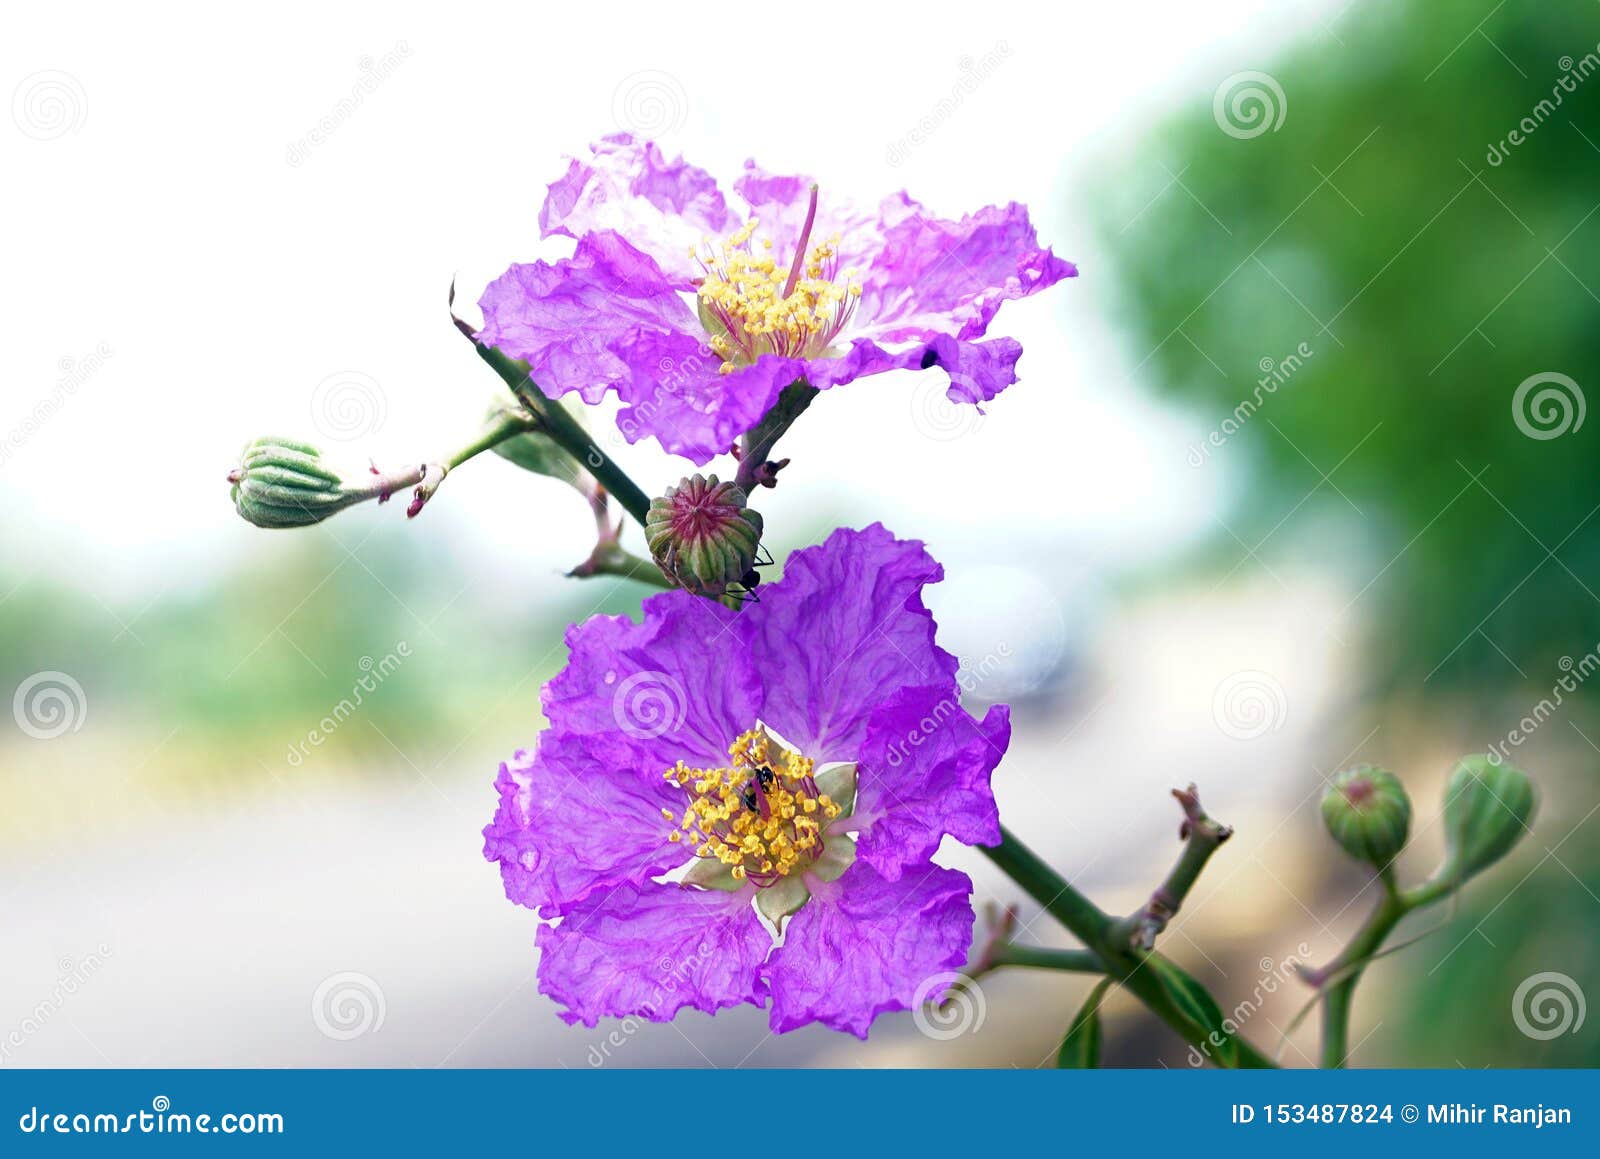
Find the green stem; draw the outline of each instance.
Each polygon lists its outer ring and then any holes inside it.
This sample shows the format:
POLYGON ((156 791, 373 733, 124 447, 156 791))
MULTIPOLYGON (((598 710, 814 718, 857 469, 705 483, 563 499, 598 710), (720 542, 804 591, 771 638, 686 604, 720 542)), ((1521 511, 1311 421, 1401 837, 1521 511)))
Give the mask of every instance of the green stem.
POLYGON ((645 522, 650 499, 604 452, 577 421, 561 406, 546 396, 532 379, 524 365, 510 358, 495 348, 475 343, 478 354, 506 383, 521 402, 539 421, 540 429, 587 470, 641 526, 645 522))
MULTIPOLYGON (((1210 1030, 1195 1023, 1177 1006, 1155 970, 1143 969, 1144 958, 1116 945, 1112 936, 1116 923, 1002 825, 1000 845, 979 849, 1084 943, 1105 964, 1106 971, 1192 1045, 1211 1055, 1210 1030)), ((1272 1068, 1275 1064, 1265 1054, 1241 1038, 1236 1038, 1240 1066, 1251 1068, 1272 1068)))
POLYGON ((1156 938, 1175 916, 1212 855, 1232 834, 1232 829, 1209 817, 1201 806, 1195 784, 1190 784, 1186 790, 1172 790, 1184 812, 1185 819, 1180 835, 1184 842, 1179 858, 1164 880, 1151 895, 1145 906, 1115 923, 1112 936, 1117 945, 1146 950, 1153 949, 1156 938))
POLYGON ((1323 997, 1323 1021, 1321 1067, 1329 1069, 1343 1068, 1348 1057, 1349 1028, 1356 977, 1352 977, 1332 986, 1323 997))
POLYGON ((538 428, 538 423, 529 416, 507 410, 499 412, 487 423, 477 439, 460 449, 444 461, 443 466, 452 470, 474 457, 511 438, 538 428))
POLYGON ((605 575, 631 579, 667 590, 672 590, 677 586, 664 575, 654 562, 634 555, 614 542, 602 541, 586 561, 568 573, 569 577, 584 578, 605 575))
POLYGON ((1323 1002, 1321 1067, 1342 1069, 1348 1062, 1350 1025, 1355 989, 1370 959, 1376 956, 1395 927, 1409 914, 1449 896, 1453 887, 1448 881, 1431 880, 1409 890, 1398 889, 1391 869, 1386 867, 1380 874, 1384 892, 1373 910, 1343 950, 1324 967, 1310 973, 1307 980, 1319 988, 1323 1002))
POLYGON ((1346 1065, 1349 1052, 1349 1027, 1355 988, 1365 969, 1365 961, 1378 951, 1384 941, 1409 910, 1405 903, 1386 881, 1383 896, 1346 948, 1320 972, 1319 978, 1330 979, 1337 975, 1337 980, 1323 984, 1323 1036, 1321 1065, 1326 1068, 1340 1068, 1346 1065))
POLYGON ((499 444, 539 426, 538 420, 529 414, 503 409, 491 418, 473 441, 442 460, 421 465, 413 498, 407 509, 408 518, 415 517, 432 498, 450 471, 479 454, 499 444))
POLYGON ((1104 963, 1091 951, 1083 949, 1054 949, 1008 943, 995 948, 988 963, 994 968, 1012 966, 1055 970, 1078 973, 1101 974, 1105 972, 1104 963))
POLYGON ((427 473, 427 464, 417 464, 386 474, 374 474, 363 478, 363 486, 346 488, 346 506, 382 497, 391 497, 406 489, 422 482, 427 473))
POLYGON ((1090 948, 1097 948, 1105 943, 1112 919, 1018 839, 1009 829, 1002 825, 1000 845, 979 847, 984 854, 1090 948))
POLYGON ((735 482, 748 494, 758 485, 772 486, 777 471, 784 463, 769 465, 770 456, 779 440, 818 395, 818 390, 801 379, 790 384, 781 393, 778 401, 763 419, 741 441, 740 463, 735 482))

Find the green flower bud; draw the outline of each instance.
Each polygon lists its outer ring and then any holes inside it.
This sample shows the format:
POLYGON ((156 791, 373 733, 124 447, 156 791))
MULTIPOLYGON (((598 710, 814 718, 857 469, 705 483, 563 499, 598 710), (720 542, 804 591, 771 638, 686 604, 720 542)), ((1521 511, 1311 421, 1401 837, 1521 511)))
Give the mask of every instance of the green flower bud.
POLYGON ((644 527, 652 558, 667 576, 689 592, 716 597, 735 585, 754 587, 754 565, 764 524, 759 513, 745 506, 747 494, 733 482, 720 482, 714 474, 707 479, 696 473, 651 502, 644 527))
POLYGON ((1532 782, 1522 769, 1481 754, 1462 758, 1452 773, 1445 792, 1444 811, 1447 855, 1438 877, 1459 886, 1506 855, 1526 833, 1535 810, 1536 800, 1532 782))
POLYGON ((1390 864, 1406 844, 1411 816, 1411 805, 1403 785, 1397 776, 1388 770, 1377 766, 1363 765, 1342 771, 1334 777, 1321 802, 1321 812, 1326 827, 1337 843, 1351 856, 1382 869, 1390 864))
POLYGON ((253 525, 264 528, 286 528, 313 525, 343 509, 372 498, 386 499, 391 490, 420 481, 420 474, 407 473, 393 479, 377 477, 358 487, 349 486, 335 469, 326 464, 315 446, 283 438, 262 438, 245 446, 241 464, 229 473, 233 501, 239 514, 253 525))

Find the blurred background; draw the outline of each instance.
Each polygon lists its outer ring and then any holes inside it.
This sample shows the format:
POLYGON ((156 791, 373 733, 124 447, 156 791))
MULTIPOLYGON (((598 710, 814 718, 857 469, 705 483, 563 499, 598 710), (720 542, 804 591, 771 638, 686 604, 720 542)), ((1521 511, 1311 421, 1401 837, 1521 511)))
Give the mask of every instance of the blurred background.
MULTIPOLYGON (((1089 981, 1011 972, 984 978, 977 1004, 949 1024, 886 1015, 866 1045, 816 1028, 775 1039, 753 1009, 648 1026, 566 1027, 535 988, 534 915, 509 904, 480 850, 498 762, 538 734, 537 688, 564 663, 563 626, 590 613, 635 611, 644 588, 561 576, 588 552, 590 516, 570 490, 487 455, 453 475, 421 518, 367 506, 303 532, 259 532, 232 513, 224 477, 244 441, 269 432, 303 436, 356 464, 410 462, 459 444, 499 389, 445 312, 452 277, 464 312, 508 262, 562 254, 536 235, 542 189, 591 138, 628 128, 728 178, 748 155, 863 201, 902 187, 947 216, 1015 198, 1082 277, 1002 311, 994 330, 1023 342, 1022 381, 980 414, 945 402, 930 375, 871 379, 823 397, 783 445, 795 462, 762 501, 775 555, 874 519, 928 542, 949 576, 931 596, 947 644, 982 674, 973 698, 1013 703, 1017 734, 995 788, 1012 827, 1109 909, 1137 906, 1177 851, 1171 787, 1195 779, 1212 813, 1237 828, 1164 941, 1262 1046, 1307 1066, 1316 1023, 1286 1034, 1306 997, 1290 968, 1332 956, 1375 900, 1370 878, 1323 835, 1315 808, 1327 776, 1360 760, 1393 767, 1412 789, 1417 823, 1401 876, 1419 879, 1439 857, 1438 791, 1455 757, 1498 746, 1535 776, 1543 808, 1516 854, 1407 931, 1430 936, 1368 971, 1352 1037, 1357 1065, 1562 1066, 1600 1064, 1600 1019, 1577 1016, 1600 984, 1600 719, 1592 690, 1563 691, 1600 649, 1600 420, 1584 420, 1600 365, 1600 8, 1586 3, 1129 3, 1042 15, 1033 5, 924 5, 915 19, 839 3, 751 13, 735 35, 652 5, 600 17, 499 4, 466 19, 419 6, 282 7, 270 21, 66 3, 16 14, 0 55, 13 115, 0 134, 8 185, 0 388, 0 691, 13 705, 0 734, 0 1065, 984 1065, 1046 1065, 1089 981), (1554 1035, 1525 1010, 1534 977, 1557 974, 1572 1013, 1554 1035)), ((1124 995, 1108 1003, 1108 1063, 1190 1066, 1186 1048, 1124 995)), ((1065 945, 1065 936, 979 857, 948 848, 986 905, 1019 905, 1026 940, 1065 945)), ((649 490, 676 480, 686 465, 612 438, 612 451, 649 490)))

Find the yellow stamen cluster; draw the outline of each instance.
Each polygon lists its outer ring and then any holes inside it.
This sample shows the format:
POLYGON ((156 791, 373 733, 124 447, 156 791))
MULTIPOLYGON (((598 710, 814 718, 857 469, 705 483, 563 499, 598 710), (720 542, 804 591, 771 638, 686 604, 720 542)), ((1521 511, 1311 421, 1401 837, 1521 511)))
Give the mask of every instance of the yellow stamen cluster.
POLYGON ((700 249, 691 248, 689 256, 699 262, 705 274, 697 290, 703 309, 714 322, 710 345, 723 360, 722 373, 728 373, 768 352, 795 358, 817 357, 832 343, 851 317, 862 290, 852 268, 837 270, 839 238, 838 234, 811 248, 803 263, 797 259, 792 266, 782 266, 772 257, 770 240, 753 245, 758 222, 753 218, 733 235, 716 246, 708 236, 700 249))
POLYGON ((663 818, 677 824, 668 839, 692 846, 698 857, 716 859, 731 868, 732 877, 764 887, 810 866, 822 850, 824 825, 841 815, 842 808, 816 786, 811 760, 778 744, 758 727, 740 735, 729 748, 730 762, 726 767, 710 769, 690 768, 681 761, 664 776, 691 795, 688 805, 679 818, 663 807, 663 818))

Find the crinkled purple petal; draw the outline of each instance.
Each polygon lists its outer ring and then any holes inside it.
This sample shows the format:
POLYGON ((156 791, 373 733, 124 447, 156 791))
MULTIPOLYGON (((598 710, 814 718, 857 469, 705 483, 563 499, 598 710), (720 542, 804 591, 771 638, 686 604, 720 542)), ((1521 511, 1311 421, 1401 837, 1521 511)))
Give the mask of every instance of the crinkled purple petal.
POLYGON ((569 260, 514 265, 487 287, 480 301, 485 323, 476 340, 529 364, 531 378, 548 394, 558 396, 576 390, 588 404, 598 403, 607 390, 633 379, 632 353, 644 336, 683 335, 696 344, 699 328, 684 299, 653 259, 614 232, 586 234, 569 260))
POLYGON ((965 340, 982 337, 1003 301, 1028 296, 1078 272, 1075 266, 1040 246, 1025 207, 1013 202, 1002 208, 988 207, 959 221, 935 218, 903 193, 884 202, 881 245, 862 274, 863 291, 859 307, 860 335, 886 342, 917 341, 938 333, 965 340))
POLYGON ((857 854, 890 881, 898 880, 906 867, 927 862, 946 833, 969 845, 996 845, 1000 840, 998 814, 989 779, 1009 745, 1010 733, 1009 707, 994 705, 980 722, 962 708, 954 685, 904 688, 879 705, 871 717, 858 758, 858 785, 854 815, 843 825, 857 831, 857 854))
POLYGON ((653 435, 667 451, 702 465, 730 449, 739 436, 756 424, 775 403, 785 386, 802 378, 820 391, 890 370, 944 369, 951 382, 945 394, 954 402, 982 403, 1017 381, 1016 366, 1022 346, 1010 338, 968 343, 941 334, 894 352, 865 339, 852 341, 841 355, 807 361, 767 355, 727 376, 718 372, 719 360, 690 335, 676 333, 642 333, 627 357, 635 372, 620 394, 632 404, 619 412, 617 425, 630 442, 653 435))
POLYGON ((710 1013, 739 1004, 765 1005, 765 988, 759 972, 773 942, 752 907, 750 889, 736 893, 700 890, 675 884, 625 884, 607 893, 595 893, 569 911, 558 925, 539 930, 539 990, 568 1008, 561 1016, 565 1021, 594 1027, 600 1017, 636 1017, 659 1022, 670 1021, 681 1008, 689 1007, 710 1013))
MULTIPOLYGON (((622 134, 594 144, 592 161, 573 160, 566 175, 552 185, 540 216, 545 233, 570 235, 579 241, 572 259, 514 266, 487 288, 481 301, 485 322, 479 340, 529 364, 533 380, 553 396, 575 391, 592 404, 614 389, 623 403, 617 422, 630 442, 654 436, 666 450, 702 465, 726 451, 772 407, 785 385, 802 378, 820 390, 890 370, 942 368, 950 378, 949 399, 980 405, 1014 382, 1021 346, 1009 338, 978 343, 1004 300, 1031 294, 1077 272, 1039 243, 1025 208, 1012 204, 953 221, 936 218, 902 192, 867 213, 834 196, 821 196, 813 240, 839 236, 839 267, 854 268, 863 288, 855 319, 826 356, 803 360, 768 355, 725 376, 687 296, 701 268, 687 254, 707 236, 723 237, 742 224, 707 173, 678 159, 668 162, 653 144, 622 134)), ((793 257, 814 184, 809 177, 771 174, 748 162, 735 187, 784 261, 793 257)))
POLYGON ((651 597, 642 604, 642 623, 625 616, 595 616, 568 629, 569 662, 542 692, 542 707, 552 730, 564 734, 620 734, 657 778, 681 759, 694 766, 719 767, 727 761, 729 743, 756 723, 761 707, 761 693, 754 660, 742 643, 735 613, 718 603, 676 590, 651 597))
POLYGON ((654 143, 620 133, 591 145, 593 160, 572 159, 565 174, 551 185, 539 215, 543 236, 562 235, 577 239, 596 231, 618 231, 654 257, 658 264, 684 289, 700 269, 688 256, 689 247, 699 245, 705 235, 717 236, 737 228, 740 219, 730 212, 714 179, 705 171, 688 164, 680 157, 668 162, 654 143))
POLYGON ((655 436, 666 450, 702 464, 727 450, 770 409, 783 387, 806 371, 806 363, 796 361, 744 379, 719 374, 720 360, 709 348, 687 302, 653 260, 614 233, 586 234, 571 259, 515 265, 487 288, 480 302, 485 322, 476 339, 528 364, 531 378, 550 396, 577 391, 586 402, 596 403, 611 389, 626 403, 617 423, 629 441, 655 436))
POLYGON ((856 759, 873 709, 905 685, 955 686, 957 659, 934 644, 935 624, 921 597, 921 587, 942 578, 943 570, 917 541, 899 541, 879 523, 860 531, 838 529, 823 545, 794 552, 786 561, 782 581, 761 589, 762 601, 747 612, 751 652, 760 657, 765 696, 763 717, 781 737, 818 762, 856 759))
POLYGON ((979 404, 995 397, 1001 390, 1017 381, 1016 366, 1023 350, 1019 342, 1007 337, 978 342, 959 340, 942 335, 933 337, 921 350, 920 366, 925 369, 937 367, 945 371, 951 381, 945 396, 952 401, 979 404))
POLYGON ((593 892, 624 882, 642 882, 686 861, 684 848, 667 840, 670 827, 659 810, 682 808, 682 793, 665 782, 658 768, 641 767, 638 756, 619 738, 602 734, 562 736, 546 729, 533 757, 520 749, 511 761, 503 764, 496 785, 501 801, 492 823, 484 829, 486 859, 499 862, 508 899, 540 911, 544 917, 554 917, 593 892))
POLYGON ((974 916, 970 902, 971 882, 964 873, 930 864, 908 870, 898 881, 889 881, 863 860, 857 862, 835 882, 817 885, 809 902, 790 919, 782 946, 776 950, 764 971, 772 990, 770 1025, 779 1034, 813 1022, 863 1038, 879 1013, 906 1009, 947 987, 945 975, 963 965, 971 944, 974 916))
MULTIPOLYGON (((801 175, 774 175, 763 170, 752 160, 746 160, 744 173, 734 182, 734 189, 749 205, 749 217, 758 221, 758 236, 773 241, 773 253, 783 255, 781 261, 792 261, 809 210, 810 192, 815 179, 801 175)), ((854 267, 859 271, 866 271, 882 240, 879 216, 826 191, 819 191, 818 208, 811 235, 811 246, 836 236, 839 240, 839 269, 854 267)))
POLYGON ((793 363, 794 370, 770 366, 765 373, 719 374, 720 358, 697 337, 677 332, 663 333, 642 332, 627 356, 631 374, 618 393, 629 404, 619 411, 616 424, 630 443, 654 436, 665 450, 701 465, 728 451, 741 435, 756 425, 777 400, 780 391, 806 369, 804 363, 793 363))

